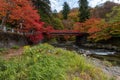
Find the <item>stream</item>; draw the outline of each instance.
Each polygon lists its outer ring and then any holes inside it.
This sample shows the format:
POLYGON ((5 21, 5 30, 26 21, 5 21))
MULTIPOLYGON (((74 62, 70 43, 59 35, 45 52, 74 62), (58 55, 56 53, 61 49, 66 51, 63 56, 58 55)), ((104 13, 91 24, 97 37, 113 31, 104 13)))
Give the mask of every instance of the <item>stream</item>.
POLYGON ((99 67, 107 74, 111 77, 111 76, 117 78, 114 80, 120 80, 120 52, 112 51, 113 50, 100 49, 96 49, 84 47, 77 46, 73 43, 69 42, 65 43, 52 43, 50 44, 56 47, 62 48, 66 50, 75 51, 80 54, 85 56, 90 59, 90 63, 91 61, 95 66, 99 67), (110 63, 110 67, 109 65, 110 63))
POLYGON ((65 43, 62 44, 58 43, 60 44, 56 43, 52 44, 53 46, 62 48, 68 50, 75 51, 80 54, 83 54, 84 56, 88 56, 102 60, 111 62, 112 64, 112 65, 116 66, 120 66, 120 52, 112 51, 113 50, 100 49, 96 49, 84 47, 76 46, 75 44, 71 43, 68 42, 68 43, 63 44, 65 43))

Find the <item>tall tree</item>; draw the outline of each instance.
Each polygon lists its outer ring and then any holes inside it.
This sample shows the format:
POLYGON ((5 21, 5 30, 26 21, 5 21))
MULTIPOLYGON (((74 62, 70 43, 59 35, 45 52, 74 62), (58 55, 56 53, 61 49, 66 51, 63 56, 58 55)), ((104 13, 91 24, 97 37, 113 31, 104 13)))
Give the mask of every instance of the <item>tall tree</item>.
POLYGON ((52 13, 51 9, 50 2, 49 0, 32 0, 32 1, 34 5, 38 10, 40 15, 41 15, 41 20, 49 24, 53 23, 51 22, 52 20, 52 13))
POLYGON ((54 17, 59 17, 57 16, 57 12, 56 8, 53 12, 54 17))
POLYGON ((42 10, 45 14, 49 14, 51 12, 50 1, 48 0, 32 0, 33 3, 37 9, 42 10))
POLYGON ((63 15, 63 19, 67 19, 68 17, 69 11, 70 13, 70 8, 67 2, 64 2, 62 14, 63 15))
POLYGON ((89 19, 90 15, 88 4, 88 1, 86 0, 79 0, 79 12, 80 10, 79 17, 79 21, 82 22, 86 21, 86 19, 89 19))

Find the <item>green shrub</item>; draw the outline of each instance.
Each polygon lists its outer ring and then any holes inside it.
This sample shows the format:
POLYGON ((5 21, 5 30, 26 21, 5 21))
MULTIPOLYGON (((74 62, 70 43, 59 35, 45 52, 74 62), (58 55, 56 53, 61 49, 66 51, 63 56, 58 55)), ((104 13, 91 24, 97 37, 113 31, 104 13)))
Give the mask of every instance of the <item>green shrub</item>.
POLYGON ((7 61, 3 60, 0 60, 0 79, 3 80, 90 80, 88 79, 95 80, 108 80, 108 79, 101 70, 95 67, 88 63, 84 57, 80 55, 79 55, 75 52, 68 51, 58 48, 56 48, 50 45, 46 44, 41 44, 33 47, 29 47, 25 48, 24 52, 22 56, 15 57, 7 61))
POLYGON ((0 53, 6 51, 6 49, 4 48, 0 48, 0 53))
POLYGON ((0 55, 7 53, 7 49, 5 48, 0 48, 0 55))
POLYGON ((19 49, 20 47, 16 45, 12 46, 12 49, 19 49))
POLYGON ((54 29, 58 29, 59 30, 64 29, 64 27, 61 20, 58 18, 53 18, 53 24, 52 24, 54 27, 54 29))

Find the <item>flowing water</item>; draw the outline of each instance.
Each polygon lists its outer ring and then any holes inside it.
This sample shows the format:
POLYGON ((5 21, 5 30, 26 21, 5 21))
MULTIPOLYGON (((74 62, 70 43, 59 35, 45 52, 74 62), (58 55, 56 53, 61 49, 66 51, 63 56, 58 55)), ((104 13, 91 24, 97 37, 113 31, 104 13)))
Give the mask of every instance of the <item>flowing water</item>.
POLYGON ((102 60, 109 61, 110 62, 114 65, 120 66, 120 52, 113 51, 109 50, 101 49, 95 49, 83 47, 79 47, 73 44, 68 43, 66 44, 67 43, 63 44, 55 43, 57 44, 52 44, 53 46, 58 47, 69 50, 78 52, 79 54, 83 54, 83 55, 92 57, 102 60))

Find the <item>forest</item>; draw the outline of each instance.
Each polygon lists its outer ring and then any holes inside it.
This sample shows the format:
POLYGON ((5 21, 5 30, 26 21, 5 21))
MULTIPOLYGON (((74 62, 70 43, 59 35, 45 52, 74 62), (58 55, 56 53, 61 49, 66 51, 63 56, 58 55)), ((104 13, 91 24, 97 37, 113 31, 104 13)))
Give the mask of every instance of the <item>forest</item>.
MULTIPOLYGON (((70 9, 70 8, 67 2, 65 2, 63 6, 63 10, 59 12, 57 12, 57 10, 52 11, 51 9, 50 2, 49 0, 41 1, 37 1, 33 0, 31 1, 25 0, 27 1, 16 0, 12 1, 10 0, 4 1, 6 0, 0 0, 1 3, 4 3, 0 5, 0 17, 1 27, 7 26, 5 27, 9 28, 10 27, 28 31, 35 29, 37 31, 41 31, 45 28, 47 28, 51 27, 57 30, 77 30, 77 31, 89 33, 89 35, 88 39, 92 41, 99 42, 97 41, 107 40, 115 37, 119 38, 120 36, 119 17, 120 9, 119 11, 120 6, 119 3, 115 3, 110 1, 108 1, 102 4, 98 5, 94 8, 92 8, 88 6, 88 2, 83 1, 83 3, 81 2, 78 4, 82 6, 78 6, 81 8, 76 8, 70 9), (85 7, 84 9, 81 7, 85 7), (22 23, 22 27, 20 27, 21 25, 22 23)), ((38 39, 39 39, 43 38, 39 35, 37 35, 38 39)))

